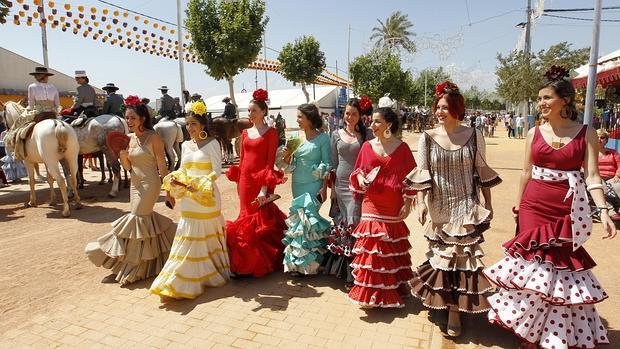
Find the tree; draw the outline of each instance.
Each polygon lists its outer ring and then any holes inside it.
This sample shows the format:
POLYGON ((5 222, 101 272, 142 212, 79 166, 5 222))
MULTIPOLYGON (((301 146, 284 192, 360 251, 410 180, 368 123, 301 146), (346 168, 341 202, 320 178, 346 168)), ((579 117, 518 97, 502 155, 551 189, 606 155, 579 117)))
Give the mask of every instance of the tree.
POLYGON ((413 27, 413 24, 409 21, 408 16, 400 11, 396 11, 390 15, 384 23, 379 19, 377 19, 380 25, 373 28, 370 40, 375 42, 375 46, 386 48, 393 52, 403 49, 410 53, 414 53, 416 50, 416 46, 410 38, 416 34, 409 29, 413 27))
POLYGON ((5 24, 6 22, 6 17, 8 16, 10 7, 12 6, 11 2, 8 1, 10 0, 0 0, 0 24, 5 24))
POLYGON ((215 0, 190 0, 186 11, 187 17, 185 24, 192 37, 190 49, 206 67, 206 73, 218 80, 227 79, 231 101, 236 104, 234 94, 234 77, 254 61, 262 46, 261 40, 269 17, 264 17, 265 5, 263 1, 254 0, 219 1, 215 0))
POLYGON ((312 36, 305 36, 296 39, 294 43, 288 43, 284 46, 279 54, 278 59, 280 63, 280 71, 286 79, 295 83, 300 83, 307 102, 309 102, 309 94, 305 86, 314 82, 324 69, 326 65, 324 53, 320 49, 320 43, 312 36))
POLYGON ((369 96, 375 102, 386 93, 390 93, 390 97, 397 100, 402 100, 412 93, 411 88, 411 76, 409 72, 402 69, 400 59, 398 56, 386 49, 376 48, 369 53, 355 58, 351 64, 350 69, 350 74, 352 81, 352 87, 356 94, 369 96))
POLYGON ((514 51, 505 56, 498 53, 497 57, 499 65, 496 70, 496 74, 498 78, 497 87, 497 91, 500 97, 511 102, 516 103, 530 99, 535 100, 538 93, 538 88, 543 82, 545 72, 553 65, 561 65, 570 70, 574 69, 586 63, 589 56, 589 49, 585 48, 574 50, 569 49, 571 45, 566 42, 561 42, 535 54, 530 54, 514 51))
POLYGON ((434 100, 435 88, 439 83, 451 79, 448 73, 444 71, 442 67, 440 67, 435 69, 429 68, 422 70, 417 78, 413 81, 412 92, 413 99, 408 103, 411 105, 425 105, 425 91, 426 89, 426 102, 427 106, 432 104, 434 100))

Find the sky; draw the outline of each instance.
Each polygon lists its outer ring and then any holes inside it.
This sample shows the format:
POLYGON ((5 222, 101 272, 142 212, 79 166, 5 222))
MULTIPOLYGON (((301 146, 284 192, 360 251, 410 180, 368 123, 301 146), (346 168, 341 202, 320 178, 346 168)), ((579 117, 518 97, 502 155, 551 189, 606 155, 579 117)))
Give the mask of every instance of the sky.
MULTIPOLYGON (((403 65, 415 75, 425 68, 445 67, 463 90, 473 85, 481 89, 493 91, 496 83, 495 71, 497 53, 507 54, 516 47, 522 32, 516 25, 525 20, 526 0, 461 0, 439 1, 413 0, 342 0, 334 1, 266 0, 269 22, 266 30, 267 58, 276 60, 278 52, 283 45, 303 35, 312 35, 320 42, 329 71, 335 72, 337 63, 340 75, 346 75, 347 60, 368 52, 372 45, 369 39, 373 27, 378 25, 377 19, 385 20, 393 11, 402 11, 412 23, 418 50, 416 54, 403 57, 403 65), (350 25, 350 50, 348 43, 350 25)), ((137 52, 56 29, 47 29, 50 67, 71 75, 76 70, 86 70, 93 85, 101 87, 110 82, 114 82, 125 96, 131 94, 153 98, 159 95, 157 87, 168 85, 172 96, 180 95, 180 82, 178 61, 137 52)), ((532 50, 537 51, 567 40, 575 48, 590 47, 592 36, 592 22, 542 17, 535 22, 532 37, 532 50)), ((38 27, 15 26, 10 18, 6 25, 0 25, 0 46, 42 63, 41 35, 38 27)), ((204 72, 204 66, 188 62, 185 66, 186 87, 191 93, 198 92, 204 97, 229 93, 226 81, 216 81, 204 72)), ((107 0, 112 3, 168 21, 176 22, 176 0, 107 0)), ((620 48, 620 22, 603 22, 600 33, 599 57, 620 48)), ((265 75, 264 71, 247 70, 235 77, 235 90, 265 88, 265 75)), ((545 0, 545 8, 561 8, 594 7, 594 0, 545 0)), ((276 73, 268 72, 268 89, 291 88, 292 84, 276 73)), ((94 6, 100 9, 112 7, 95 0, 66 0, 54 2, 60 4, 94 6)), ((603 19, 620 19, 620 10, 603 11, 603 19)), ((593 12, 561 13, 573 17, 592 18, 593 12)), ((603 6, 620 6, 620 0, 603 0, 603 6)), ((184 8, 187 0, 180 2, 184 8)), ((533 6, 540 0, 532 0, 533 6)))

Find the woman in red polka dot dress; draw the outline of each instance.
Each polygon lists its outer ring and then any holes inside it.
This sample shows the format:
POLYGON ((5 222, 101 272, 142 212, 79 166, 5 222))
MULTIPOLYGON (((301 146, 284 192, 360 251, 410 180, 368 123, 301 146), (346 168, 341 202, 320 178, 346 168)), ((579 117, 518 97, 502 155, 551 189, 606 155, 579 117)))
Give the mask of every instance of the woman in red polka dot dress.
MULTIPOLYGON (((597 206, 606 210, 598 168, 597 135, 593 129, 578 123, 574 100, 575 92, 570 82, 564 79, 567 72, 562 68, 554 66, 545 76, 547 80, 539 91, 538 106, 547 123, 528 132, 524 167, 518 195, 518 208, 512 208, 518 225, 516 237, 502 245, 507 257, 483 271, 488 279, 501 288, 500 292, 487 298, 492 307, 488 319, 508 329, 522 340, 521 348, 595 348, 598 344, 609 343, 607 333, 593 304, 603 301, 607 295, 592 272, 595 263, 582 246, 592 233, 592 225, 586 192, 589 191, 597 206), (579 172, 583 163, 586 183, 579 172)), ((615 230, 608 215, 603 214, 601 218, 606 238, 614 238, 615 230)))

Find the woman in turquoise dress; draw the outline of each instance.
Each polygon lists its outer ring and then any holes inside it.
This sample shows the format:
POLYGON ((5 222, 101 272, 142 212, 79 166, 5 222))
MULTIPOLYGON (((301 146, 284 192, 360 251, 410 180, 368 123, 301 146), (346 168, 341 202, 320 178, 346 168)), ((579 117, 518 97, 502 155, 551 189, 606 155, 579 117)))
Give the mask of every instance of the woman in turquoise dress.
POLYGON ((289 143, 283 150, 283 166, 285 171, 292 172, 292 187, 293 199, 288 218, 286 222, 289 227, 283 240, 285 246, 283 263, 285 272, 289 272, 296 276, 316 274, 326 252, 327 238, 329 234, 330 223, 318 213, 321 204, 326 198, 327 178, 331 154, 330 138, 327 134, 320 132, 323 122, 317 107, 311 104, 303 104, 298 107, 297 122, 305 134, 306 141, 294 150, 289 143))

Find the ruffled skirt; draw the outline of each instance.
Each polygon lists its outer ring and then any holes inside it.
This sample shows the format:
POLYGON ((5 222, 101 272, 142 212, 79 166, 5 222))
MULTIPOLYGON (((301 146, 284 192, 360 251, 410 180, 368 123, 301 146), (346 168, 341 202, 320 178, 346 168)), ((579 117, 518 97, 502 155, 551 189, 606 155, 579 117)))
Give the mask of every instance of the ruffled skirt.
POLYGON ((230 279, 230 267, 228 253, 226 249, 226 241, 224 229, 224 221, 221 215, 215 218, 205 219, 198 219, 182 217, 179 223, 168 261, 151 286, 150 291, 155 294, 173 298, 185 298, 194 299, 203 293, 206 287, 216 287, 223 286, 230 279))
POLYGON ((156 212, 144 216, 137 216, 131 213, 126 214, 112 223, 113 229, 108 233, 100 237, 97 241, 87 244, 85 252, 93 264, 109 269, 116 275, 116 281, 123 285, 154 276, 159 273, 167 259, 173 241, 176 225, 168 218, 156 212))
POLYGON ((425 235, 429 244, 429 249, 426 255, 428 260, 418 267, 410 283, 412 294, 422 300, 424 306, 433 309, 448 309, 456 306, 460 312, 473 313, 487 312, 490 308, 485 296, 494 288, 482 274, 483 264, 480 259, 485 255, 479 244, 484 241, 482 233, 490 227, 485 221, 490 212, 480 206, 476 206, 468 216, 457 218, 446 224, 435 224, 430 220, 425 227, 425 235))
POLYGON ((282 239, 287 227, 285 222, 286 216, 275 204, 269 203, 254 213, 238 217, 236 221, 227 221, 226 226, 226 240, 229 252, 231 265, 231 271, 237 274, 250 275, 257 277, 263 276, 274 271, 282 269, 283 251, 284 247, 282 243, 282 239))
POLYGON ((13 154, 8 154, 3 157, 0 160, 2 163, 1 167, 4 172, 6 177, 8 181, 13 181, 19 179, 24 178, 28 176, 28 174, 23 161, 16 161, 12 155, 13 154))
POLYGON ((348 282, 353 282, 353 269, 350 264, 352 263, 354 257, 352 252, 356 239, 352 236, 354 225, 346 226, 342 224, 332 226, 330 235, 328 237, 327 253, 324 264, 324 272, 329 275, 333 275, 348 282))
MULTIPOLYGON (((567 215, 540 225, 521 230, 517 236, 502 246, 508 256, 483 271, 487 278, 501 288, 500 292, 488 298, 492 308, 489 314, 489 321, 497 324, 511 331, 522 340, 537 344, 543 348, 594 348, 601 344, 609 343, 606 330, 593 304, 600 302, 608 296, 590 269, 596 265, 582 246, 573 252, 571 238, 572 234, 570 216, 567 215)), ((521 209, 522 220, 532 212, 521 209)))
POLYGON ((330 225, 329 221, 320 216, 318 212, 319 206, 318 202, 310 194, 306 193, 293 199, 289 215, 286 221, 288 228, 282 241, 285 247, 283 264, 285 272, 297 272, 308 275, 317 273, 325 254, 330 225))
POLYGON ((411 246, 408 240, 409 230, 403 221, 389 223, 363 219, 353 232, 353 236, 357 239, 353 249, 354 259, 352 263, 355 286, 350 290, 348 297, 353 303, 366 307, 400 308, 406 306, 401 296, 409 293, 406 284, 413 276, 409 251, 411 246))

